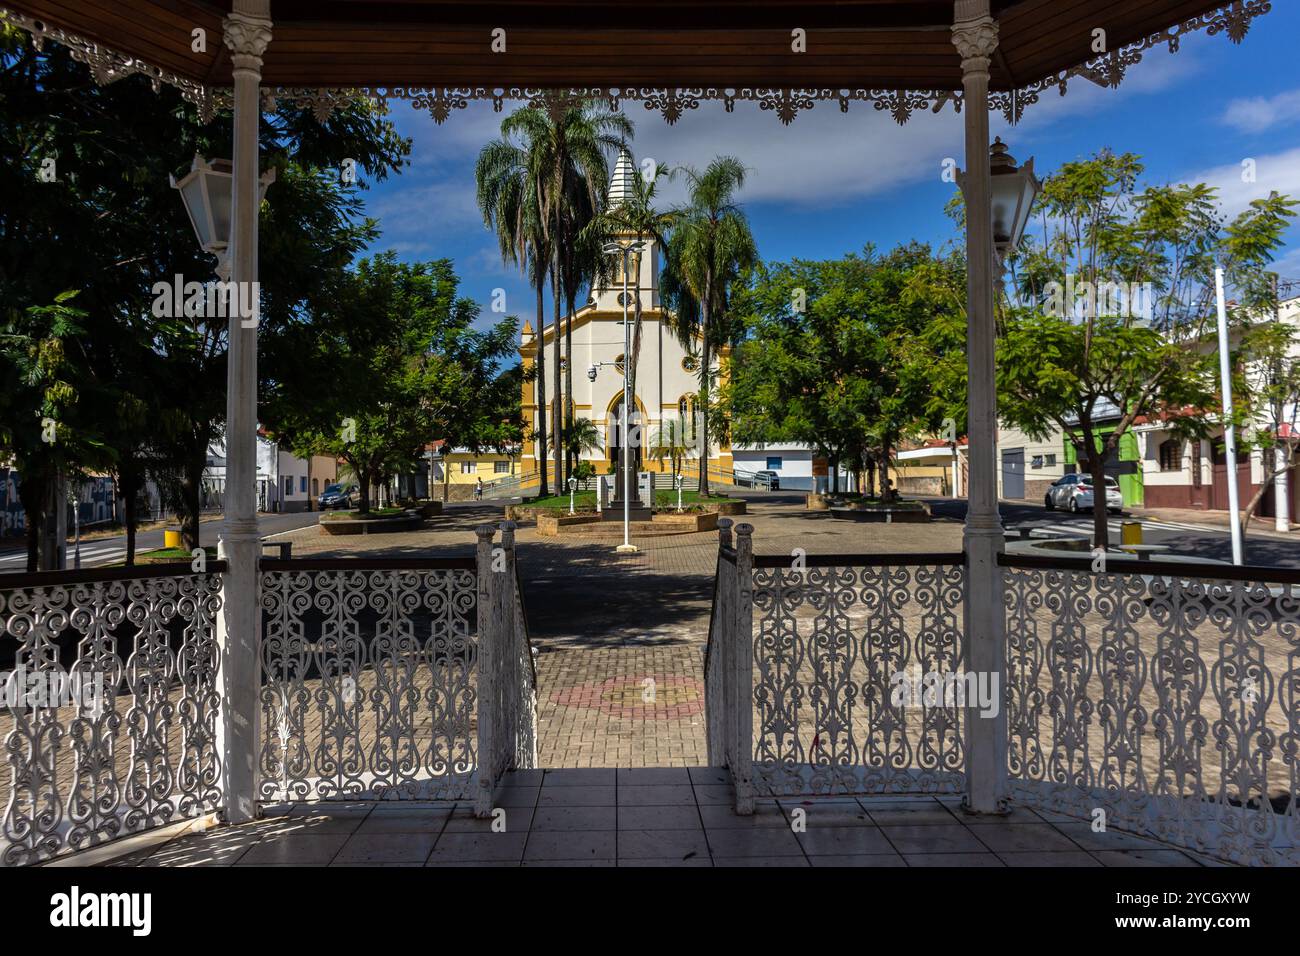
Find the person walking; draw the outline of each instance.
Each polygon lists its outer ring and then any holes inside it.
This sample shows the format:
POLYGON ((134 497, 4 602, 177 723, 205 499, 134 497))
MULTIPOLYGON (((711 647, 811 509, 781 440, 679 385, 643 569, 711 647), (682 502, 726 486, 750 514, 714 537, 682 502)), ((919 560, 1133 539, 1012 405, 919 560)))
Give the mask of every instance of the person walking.
POLYGON ((474 493, 474 497, 477 502, 482 500, 484 484, 481 477, 477 478, 474 493))

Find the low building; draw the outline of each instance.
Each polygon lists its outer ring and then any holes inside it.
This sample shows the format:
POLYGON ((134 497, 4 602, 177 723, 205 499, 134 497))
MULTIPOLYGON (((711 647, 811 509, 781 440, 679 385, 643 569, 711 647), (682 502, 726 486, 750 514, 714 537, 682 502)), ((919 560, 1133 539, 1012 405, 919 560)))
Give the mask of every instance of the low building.
MULTIPOLYGON (((829 462, 808 443, 779 441, 763 443, 731 445, 734 471, 742 476, 759 471, 771 471, 776 472, 781 489, 826 491, 832 487, 829 462)), ((841 464, 839 488, 843 491, 854 490, 856 486, 853 473, 841 464)), ((695 473, 696 463, 689 461, 687 471, 695 473)))

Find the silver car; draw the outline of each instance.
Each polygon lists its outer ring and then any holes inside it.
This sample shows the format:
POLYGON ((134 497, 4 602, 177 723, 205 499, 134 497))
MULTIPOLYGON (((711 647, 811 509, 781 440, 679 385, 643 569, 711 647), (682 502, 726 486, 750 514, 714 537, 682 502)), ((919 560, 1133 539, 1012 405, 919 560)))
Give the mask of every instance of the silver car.
MULTIPOLYGON (((1067 475, 1053 483, 1046 493, 1044 503, 1047 510, 1061 508, 1076 513, 1092 511, 1094 504, 1092 477, 1088 475, 1072 474, 1067 475)), ((1116 478, 1105 476, 1105 493, 1107 511, 1118 513, 1122 508, 1122 497, 1116 478)))

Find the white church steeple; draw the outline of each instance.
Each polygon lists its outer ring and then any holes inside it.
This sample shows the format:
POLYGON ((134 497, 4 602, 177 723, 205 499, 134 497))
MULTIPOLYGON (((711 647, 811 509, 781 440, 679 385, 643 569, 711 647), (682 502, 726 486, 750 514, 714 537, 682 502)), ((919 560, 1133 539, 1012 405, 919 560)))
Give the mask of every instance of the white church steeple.
POLYGON ((634 196, 636 187, 635 178, 637 174, 633 158, 627 147, 623 146, 620 150, 613 172, 607 196, 607 207, 611 209, 618 207, 634 196))

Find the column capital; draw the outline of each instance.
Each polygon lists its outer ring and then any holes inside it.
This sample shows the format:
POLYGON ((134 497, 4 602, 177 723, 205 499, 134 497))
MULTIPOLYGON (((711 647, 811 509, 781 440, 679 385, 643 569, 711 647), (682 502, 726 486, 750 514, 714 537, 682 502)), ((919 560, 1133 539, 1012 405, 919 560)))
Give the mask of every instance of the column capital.
POLYGON ((231 52, 234 70, 251 70, 260 74, 263 55, 272 38, 272 21, 268 18, 235 12, 228 15, 223 21, 223 37, 225 44, 231 52))
POLYGON ((986 13, 970 19, 958 19, 952 27, 952 40, 962 60, 963 74, 980 73, 987 74, 991 57, 998 47, 999 26, 996 20, 986 13))

